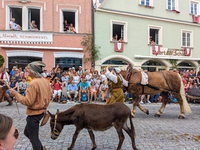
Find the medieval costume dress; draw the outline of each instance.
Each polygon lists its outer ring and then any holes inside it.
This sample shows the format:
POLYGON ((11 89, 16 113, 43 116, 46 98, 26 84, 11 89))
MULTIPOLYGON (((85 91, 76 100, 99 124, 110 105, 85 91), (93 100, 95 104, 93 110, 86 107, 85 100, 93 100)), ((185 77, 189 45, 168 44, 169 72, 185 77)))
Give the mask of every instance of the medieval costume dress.
POLYGON ((122 77, 120 73, 122 71, 118 68, 115 68, 115 72, 112 72, 115 74, 113 74, 109 71, 107 71, 105 75, 106 75, 106 76, 111 82, 111 90, 112 88, 111 96, 108 102, 106 103, 108 104, 116 102, 120 102, 124 103, 124 94, 122 88, 122 84, 127 87, 128 87, 128 82, 122 77))

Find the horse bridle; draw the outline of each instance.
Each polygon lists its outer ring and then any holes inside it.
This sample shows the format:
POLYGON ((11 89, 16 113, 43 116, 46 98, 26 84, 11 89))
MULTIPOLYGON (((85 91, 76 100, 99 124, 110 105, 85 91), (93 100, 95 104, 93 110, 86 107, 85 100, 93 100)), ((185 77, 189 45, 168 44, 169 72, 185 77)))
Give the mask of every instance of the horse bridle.
POLYGON ((55 118, 54 127, 52 133, 51 131, 51 135, 53 135, 57 138, 60 134, 60 132, 56 129, 57 119, 57 115, 56 113, 55 118))

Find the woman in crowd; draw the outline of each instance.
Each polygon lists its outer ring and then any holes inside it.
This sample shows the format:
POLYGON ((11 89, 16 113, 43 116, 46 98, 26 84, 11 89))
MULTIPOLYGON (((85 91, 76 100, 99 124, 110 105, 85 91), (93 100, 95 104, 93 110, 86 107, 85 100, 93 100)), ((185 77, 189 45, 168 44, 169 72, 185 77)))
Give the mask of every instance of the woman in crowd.
POLYGON ((200 86, 200 71, 198 71, 196 79, 197 81, 197 85, 200 86))
POLYGON ((62 90, 61 86, 62 84, 63 83, 59 82, 59 78, 57 77, 55 77, 53 83, 53 98, 55 99, 56 96, 58 96, 57 99, 58 102, 60 102, 60 98, 62 90))
POLYGON ((105 82, 105 80, 104 80, 101 85, 99 90, 102 96, 102 101, 106 100, 105 99, 106 92, 108 87, 105 82))
POLYGON ((68 25, 67 20, 64 20, 64 31, 68 31, 69 29, 69 23, 68 25))
POLYGON ((186 83, 188 82, 186 80, 182 80, 184 85, 185 91, 185 93, 187 93, 190 86, 190 82, 186 83))
POLYGON ((22 72, 18 69, 16 69, 14 74, 13 77, 17 80, 15 81, 19 83, 22 79, 20 78, 22 78, 21 73, 22 72))
POLYGON ((70 32, 75 32, 75 28, 74 28, 72 23, 70 23, 70 25, 67 31, 70 32))
POLYGON ((86 73, 86 79, 89 85, 90 85, 92 77, 92 73, 91 75, 89 72, 88 70, 86 73))
POLYGON ((74 81, 77 86, 78 86, 78 85, 80 81, 80 77, 78 73, 79 72, 76 72, 74 77, 73 78, 74 81))
POLYGON ((19 135, 19 133, 17 129, 15 129, 12 118, 9 117, 2 114, 0 114, 0 150, 13 150, 13 148, 19 135))
POLYGON ((82 74, 81 78, 81 82, 83 82, 83 79, 86 78, 86 74, 85 70, 82 74))
POLYGON ((105 79, 106 81, 105 71, 102 71, 101 74, 101 81, 102 83, 105 79))
MULTIPOLYGON (((15 78, 14 76, 12 79, 11 77, 11 82, 9 82, 8 88, 12 88, 13 89, 17 91, 18 92, 19 92, 19 88, 18 83, 15 78)), ((9 89, 6 91, 7 94, 10 95, 9 89)))
POLYGON ((62 73, 63 77, 62 75, 62 96, 63 94, 66 98, 67 96, 67 89, 69 81, 69 77, 67 77, 67 72, 66 71, 62 73))
POLYGON ((22 77, 22 83, 21 81, 18 85, 19 87, 19 91, 21 95, 25 96, 26 94, 26 92, 25 92, 28 86, 28 82, 27 84, 26 79, 25 77, 22 77))
POLYGON ((90 102, 92 102, 92 99, 94 95, 94 102, 96 102, 97 90, 97 88, 94 82, 95 81, 92 81, 90 86, 91 98, 90 102))

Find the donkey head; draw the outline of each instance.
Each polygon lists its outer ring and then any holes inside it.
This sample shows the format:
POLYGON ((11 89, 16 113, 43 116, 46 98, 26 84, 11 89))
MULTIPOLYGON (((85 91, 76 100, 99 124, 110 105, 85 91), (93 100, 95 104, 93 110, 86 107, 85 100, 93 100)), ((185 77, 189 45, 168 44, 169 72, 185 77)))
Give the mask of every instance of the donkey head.
POLYGON ((50 117, 51 117, 50 121, 51 133, 51 137, 53 140, 57 139, 60 134, 62 130, 64 125, 62 123, 58 122, 58 117, 59 111, 57 108, 57 113, 55 115, 50 113, 51 112, 47 111, 49 113, 44 116, 46 117, 44 117, 42 122, 41 125, 42 126, 46 124, 49 118, 50 117))

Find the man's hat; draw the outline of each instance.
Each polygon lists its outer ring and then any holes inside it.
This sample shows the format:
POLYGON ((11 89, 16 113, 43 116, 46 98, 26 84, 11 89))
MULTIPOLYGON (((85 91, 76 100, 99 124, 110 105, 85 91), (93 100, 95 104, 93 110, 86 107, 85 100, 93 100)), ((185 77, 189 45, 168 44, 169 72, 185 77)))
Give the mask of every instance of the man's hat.
POLYGON ((75 70, 75 68, 73 67, 71 68, 75 70))
POLYGON ((79 68, 82 68, 82 66, 79 66, 79 68))
POLYGON ((61 80, 57 77, 55 77, 54 80, 57 80, 55 79, 59 80, 61 80))
POLYGON ((116 67, 116 68, 113 69, 118 73, 122 72, 121 71, 121 69, 120 69, 116 67))
POLYGON ((28 65, 30 68, 32 70, 36 72, 41 73, 43 72, 43 67, 47 66, 46 65, 46 64, 40 61, 35 61, 33 62, 28 64, 28 65))

